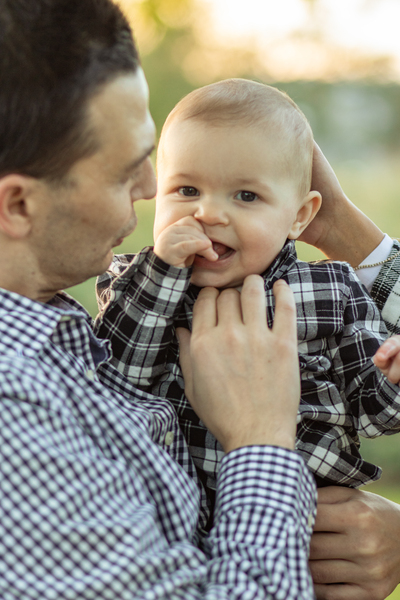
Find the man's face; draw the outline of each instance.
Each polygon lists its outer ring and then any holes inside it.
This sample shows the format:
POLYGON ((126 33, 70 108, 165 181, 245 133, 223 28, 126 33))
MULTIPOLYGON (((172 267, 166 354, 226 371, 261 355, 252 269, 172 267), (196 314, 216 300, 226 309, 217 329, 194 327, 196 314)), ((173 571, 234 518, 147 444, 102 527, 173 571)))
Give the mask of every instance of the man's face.
POLYGON ((270 138, 265 130, 243 126, 216 126, 194 120, 179 121, 179 117, 169 127, 162 142, 158 167, 158 187, 154 233, 155 239, 169 225, 188 215, 196 218, 213 244, 214 249, 219 255, 219 261, 211 262, 197 255, 193 264, 192 282, 199 286, 211 286, 220 288, 240 286, 247 275, 256 273, 261 274, 271 263, 286 241, 299 209, 298 185, 282 170, 282 153, 279 142, 270 138))
POLYGON ((39 191, 43 218, 38 220, 30 238, 45 285, 50 291, 73 285, 106 271, 112 259, 113 248, 135 229, 137 221, 133 204, 136 200, 153 198, 156 191, 155 177, 150 159, 155 140, 155 128, 148 107, 148 89, 143 72, 140 68, 136 74, 120 76, 104 87, 102 91, 89 102, 89 123, 98 139, 99 148, 94 155, 79 161, 72 167, 67 177, 66 185, 56 187, 41 181, 39 191))

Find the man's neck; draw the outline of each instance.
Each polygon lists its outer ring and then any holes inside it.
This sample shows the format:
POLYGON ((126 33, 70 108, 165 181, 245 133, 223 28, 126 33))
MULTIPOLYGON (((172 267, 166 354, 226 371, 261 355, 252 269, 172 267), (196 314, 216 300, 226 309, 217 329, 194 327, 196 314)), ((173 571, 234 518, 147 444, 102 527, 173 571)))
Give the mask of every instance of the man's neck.
POLYGON ((2 248, 2 258, 0 266, 0 287, 9 291, 43 303, 47 302, 57 293, 58 289, 48 286, 41 274, 30 253, 14 244, 11 248, 2 248))

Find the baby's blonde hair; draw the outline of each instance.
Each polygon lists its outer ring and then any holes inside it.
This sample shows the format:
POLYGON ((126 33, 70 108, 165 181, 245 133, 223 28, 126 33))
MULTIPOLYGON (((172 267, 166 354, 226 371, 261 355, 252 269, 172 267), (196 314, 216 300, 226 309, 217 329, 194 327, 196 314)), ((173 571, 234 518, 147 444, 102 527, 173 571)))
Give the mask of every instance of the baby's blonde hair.
POLYGON ((298 180, 299 195, 303 197, 310 191, 312 170, 313 138, 311 128, 304 114, 288 95, 271 86, 244 79, 228 79, 199 88, 185 96, 174 108, 167 117, 160 136, 159 157, 161 152, 163 137, 171 123, 177 119, 182 121, 192 119, 216 126, 245 125, 258 128, 263 127, 267 135, 273 134, 281 145, 277 151, 281 152, 282 167, 288 176, 298 180))

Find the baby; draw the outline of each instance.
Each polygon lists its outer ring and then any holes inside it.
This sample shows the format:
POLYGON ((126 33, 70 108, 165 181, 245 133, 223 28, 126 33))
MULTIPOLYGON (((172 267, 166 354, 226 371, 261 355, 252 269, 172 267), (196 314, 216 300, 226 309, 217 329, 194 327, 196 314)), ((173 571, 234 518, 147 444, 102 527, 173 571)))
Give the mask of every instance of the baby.
POLYGON ((206 86, 187 95, 169 115, 163 128, 158 150, 158 188, 154 229, 155 247, 142 250, 138 255, 116 256, 110 271, 99 279, 98 290, 101 313, 97 321, 97 334, 111 340, 115 364, 135 385, 171 401, 177 413, 199 475, 212 499, 222 448, 198 418, 185 397, 175 330, 177 326, 191 327, 192 309, 200 287, 239 288, 247 275, 257 273, 264 277, 267 317, 271 325, 274 314, 273 283, 280 278, 286 280, 294 292, 297 308, 299 362, 301 374, 301 401, 298 418, 297 449, 304 457, 319 486, 332 484, 356 487, 379 478, 381 469, 361 459, 358 434, 369 438, 400 430, 400 391, 375 367, 372 358, 388 334, 378 311, 348 264, 336 262, 305 263, 297 259, 294 242, 314 217, 322 200, 318 192, 310 190, 313 148, 313 136, 306 118, 290 98, 274 88, 247 80, 233 79, 206 86))

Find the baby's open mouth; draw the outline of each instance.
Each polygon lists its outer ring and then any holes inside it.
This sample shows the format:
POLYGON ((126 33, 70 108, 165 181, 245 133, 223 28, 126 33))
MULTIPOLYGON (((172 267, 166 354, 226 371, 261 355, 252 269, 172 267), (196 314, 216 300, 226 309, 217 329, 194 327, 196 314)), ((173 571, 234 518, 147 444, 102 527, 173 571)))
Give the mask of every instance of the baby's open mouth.
POLYGON ((229 247, 224 244, 217 242, 212 242, 213 250, 218 254, 219 258, 218 260, 221 260, 231 255, 234 251, 233 249, 229 247))

